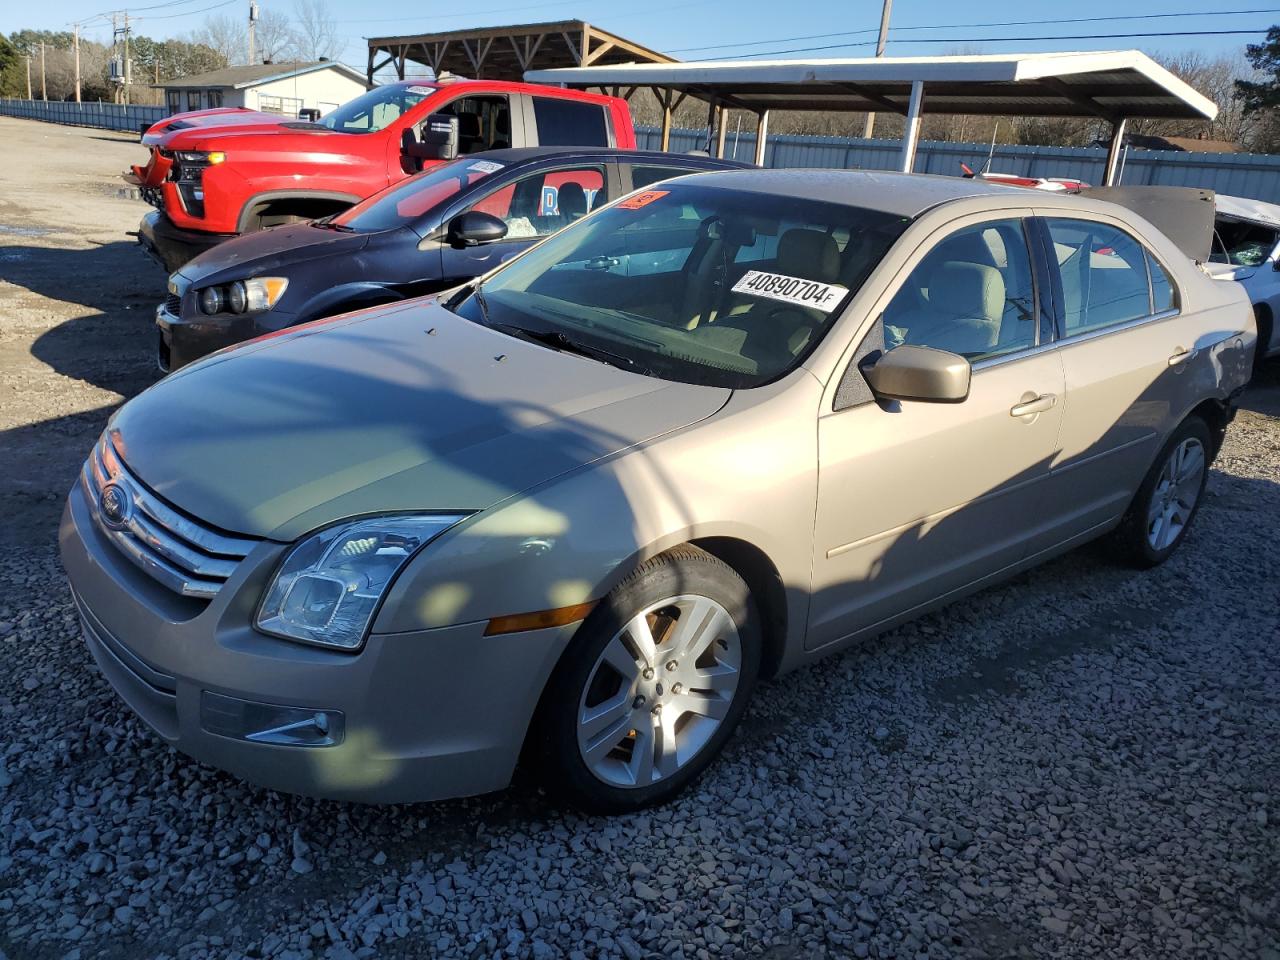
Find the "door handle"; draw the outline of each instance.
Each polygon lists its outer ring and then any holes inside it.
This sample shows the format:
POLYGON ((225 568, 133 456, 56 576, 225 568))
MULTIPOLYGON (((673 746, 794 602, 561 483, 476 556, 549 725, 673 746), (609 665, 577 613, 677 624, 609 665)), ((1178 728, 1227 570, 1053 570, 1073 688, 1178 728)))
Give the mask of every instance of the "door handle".
POLYGON ((1169 366, 1177 366, 1182 364, 1193 357, 1195 352, 1194 350, 1188 350, 1179 346, 1169 358, 1168 363, 1169 366))
POLYGON ((1047 411, 1056 404, 1057 397, 1053 394, 1043 394, 1014 405, 1009 412, 1012 417, 1019 418, 1036 414, 1047 411))

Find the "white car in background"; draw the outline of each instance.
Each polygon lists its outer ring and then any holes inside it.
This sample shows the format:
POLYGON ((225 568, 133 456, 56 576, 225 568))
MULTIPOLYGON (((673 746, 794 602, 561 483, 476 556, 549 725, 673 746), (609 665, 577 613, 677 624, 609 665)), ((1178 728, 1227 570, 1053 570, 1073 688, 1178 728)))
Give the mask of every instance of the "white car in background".
POLYGON ((1274 320, 1280 312, 1280 205, 1218 194, 1216 198, 1215 236, 1208 269, 1215 278, 1240 282, 1245 288, 1254 307, 1258 336, 1255 357, 1255 366, 1280 352, 1280 332, 1274 320))

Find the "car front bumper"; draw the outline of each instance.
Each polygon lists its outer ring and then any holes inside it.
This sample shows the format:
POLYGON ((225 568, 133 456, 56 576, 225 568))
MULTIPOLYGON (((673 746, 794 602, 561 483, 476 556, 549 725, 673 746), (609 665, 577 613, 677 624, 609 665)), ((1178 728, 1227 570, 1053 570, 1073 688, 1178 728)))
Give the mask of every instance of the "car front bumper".
POLYGON ((183 318, 169 312, 163 304, 156 310, 157 340, 157 364, 162 372, 169 373, 220 349, 238 344, 292 325, 293 318, 283 312, 273 311, 239 315, 224 314, 183 318), (267 318, 272 322, 270 326, 264 325, 267 318))
POLYGON ((302 645, 257 633, 250 625, 262 590, 288 546, 264 541, 250 553, 211 602, 191 601, 171 593, 129 563, 97 528, 79 483, 68 498, 60 529, 61 551, 89 650, 112 687, 151 728, 182 753, 265 787, 322 798, 387 803, 426 801, 485 793, 508 785, 544 684, 568 642, 575 626, 486 637, 483 622, 408 633, 371 635, 360 653, 350 654, 302 645), (261 732, 263 705, 325 719, 325 731, 303 730, 308 745, 286 745, 246 739, 261 732))
POLYGON ((138 243, 148 255, 160 263, 171 274, 195 257, 220 243, 233 238, 236 234, 205 233, 181 228, 175 225, 162 210, 154 210, 145 215, 139 225, 138 234, 138 243))

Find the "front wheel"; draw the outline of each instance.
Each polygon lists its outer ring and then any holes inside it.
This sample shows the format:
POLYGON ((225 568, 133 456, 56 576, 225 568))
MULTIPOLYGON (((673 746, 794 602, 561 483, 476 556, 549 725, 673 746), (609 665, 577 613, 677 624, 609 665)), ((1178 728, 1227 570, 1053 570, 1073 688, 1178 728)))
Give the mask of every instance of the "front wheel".
POLYGON ((1190 417, 1180 425, 1165 445, 1145 479, 1117 533, 1119 544, 1132 562, 1138 567, 1152 567, 1164 562, 1182 542, 1199 506, 1208 476, 1209 457, 1212 441, 1208 426, 1199 417, 1190 417))
POLYGON ((587 811, 605 813, 626 812, 671 799, 695 780, 723 748, 744 712, 760 665, 762 639, 758 616, 746 584, 729 566, 696 547, 680 547, 654 558, 614 589, 579 629, 546 689, 538 714, 536 756, 545 785, 564 800, 587 811))

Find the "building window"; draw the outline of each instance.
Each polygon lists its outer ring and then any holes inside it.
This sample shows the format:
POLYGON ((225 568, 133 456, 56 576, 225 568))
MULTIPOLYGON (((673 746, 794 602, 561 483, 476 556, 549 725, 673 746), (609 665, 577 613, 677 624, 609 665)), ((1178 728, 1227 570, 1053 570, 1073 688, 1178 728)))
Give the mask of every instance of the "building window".
POLYGON ((303 100, 299 98, 293 98, 259 95, 259 107, 261 111, 280 114, 294 117, 298 117, 298 111, 303 107, 303 100))
POLYGON ((223 94, 221 90, 209 90, 207 93, 207 104, 208 108, 219 108, 223 106, 223 94))
POLYGON ((187 111, 194 111, 199 110, 201 105, 200 100, 200 90, 192 90, 187 92, 187 111))
POLYGON ((181 112, 181 93, 177 90, 168 90, 166 93, 167 105, 169 114, 176 114, 181 112))

